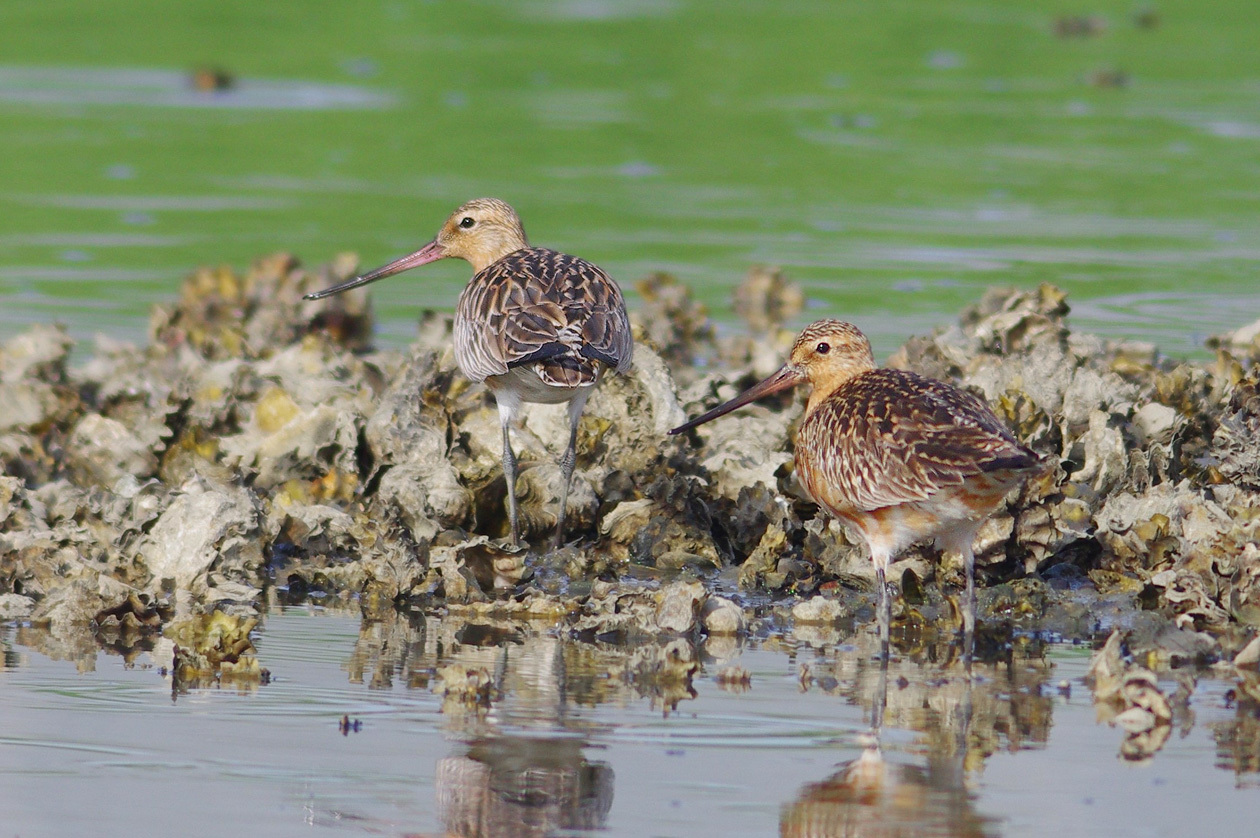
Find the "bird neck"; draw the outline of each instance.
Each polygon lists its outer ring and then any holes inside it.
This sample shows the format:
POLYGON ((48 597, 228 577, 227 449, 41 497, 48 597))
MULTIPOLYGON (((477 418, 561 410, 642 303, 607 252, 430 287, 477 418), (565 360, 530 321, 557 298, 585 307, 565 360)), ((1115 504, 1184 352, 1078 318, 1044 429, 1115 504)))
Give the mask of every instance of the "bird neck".
POLYGON ((873 362, 854 362, 835 366, 811 376, 812 389, 804 411, 807 416, 812 413, 840 389, 860 376, 875 370, 873 362))
POLYGON ((459 255, 471 264, 476 274, 510 254, 527 247, 528 243, 523 233, 515 230, 496 230, 494 235, 487 235, 473 247, 466 247, 459 255))

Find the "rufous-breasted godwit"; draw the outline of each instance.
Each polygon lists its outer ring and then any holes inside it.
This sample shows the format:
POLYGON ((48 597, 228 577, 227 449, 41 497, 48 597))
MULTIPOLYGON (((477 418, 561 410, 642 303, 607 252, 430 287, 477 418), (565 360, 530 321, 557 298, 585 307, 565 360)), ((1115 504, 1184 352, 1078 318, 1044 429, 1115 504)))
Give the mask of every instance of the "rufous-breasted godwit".
POLYGON ((1038 455, 1019 441, 980 398, 946 383, 910 372, 876 368, 869 341, 855 326, 836 320, 822 320, 809 325, 796 340, 787 362, 776 373, 726 403, 671 431, 676 434, 705 423, 752 401, 807 381, 812 387, 796 437, 795 470, 804 489, 820 506, 859 533, 868 545, 877 576, 880 638, 886 653, 890 619, 886 571, 891 560, 911 544, 929 539, 962 555, 966 572, 966 597, 962 622, 969 644, 975 628, 975 604, 973 539, 984 520, 1001 504, 1006 494, 1042 466, 1038 455))
POLYGON ((633 344, 622 293, 614 280, 596 265, 571 255, 529 245, 521 222, 513 207, 498 199, 475 199, 460 206, 446 221, 435 238, 421 249, 335 287, 306 296, 316 300, 446 257, 464 258, 476 273, 458 299, 454 321, 454 349, 457 365, 470 380, 485 383, 497 399, 503 434, 503 461, 513 542, 520 543, 515 485, 518 466, 508 431, 524 402, 568 404, 570 432, 566 450, 560 462, 563 480, 556 534, 557 546, 563 537, 568 490, 576 459, 575 446, 579 419, 586 402, 607 369, 623 373, 631 367, 633 344))

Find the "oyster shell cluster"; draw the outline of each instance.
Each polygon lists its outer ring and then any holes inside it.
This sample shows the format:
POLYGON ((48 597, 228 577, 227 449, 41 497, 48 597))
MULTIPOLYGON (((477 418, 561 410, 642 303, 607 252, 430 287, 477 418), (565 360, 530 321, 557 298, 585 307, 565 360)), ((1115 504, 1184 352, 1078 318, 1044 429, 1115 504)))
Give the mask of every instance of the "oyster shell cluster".
MULTIPOLYGON (((685 438, 666 437, 666 430, 736 393, 778 365, 804 298, 778 270, 754 269, 735 295, 746 331, 724 336, 684 286, 665 274, 641 282, 633 373, 605 379, 583 413, 569 513, 571 544, 541 554, 507 548, 497 411, 487 393, 458 374, 450 351, 450 317, 426 312, 414 344, 402 351, 371 348, 371 310, 362 291, 308 303, 300 297, 353 275, 353 256, 310 271, 288 255, 275 255, 239 275, 225 268, 200 270, 186 280, 177 303, 155 308, 146 347, 100 339, 89 353, 54 326, 36 326, 0 345, 0 618, 49 626, 49 643, 73 644, 73 631, 147 632, 214 611, 245 620, 271 602, 326 598, 357 602, 369 616, 407 605, 494 620, 531 620, 590 637, 740 635, 769 621, 798 622, 814 631, 868 618, 873 574, 863 549, 805 498, 792 473, 792 443, 800 396, 748 408, 685 438)), ((1217 357, 1206 363, 1173 360, 1148 345, 1072 333, 1063 292, 1044 285, 1036 290, 992 289, 954 325, 907 342, 888 362, 972 388, 1056 467, 1009 499, 977 537, 982 618, 1088 636, 1121 626, 1154 636, 1157 623, 1194 637, 1191 655, 1233 658, 1260 624, 1260 326, 1212 340, 1217 357)), ((564 439, 564 407, 538 405, 516 431, 522 530, 541 545, 556 521, 561 476, 545 440, 564 439)), ((898 623, 907 633, 954 621, 961 569, 926 547, 903 556, 889 572, 900 588, 898 623)))

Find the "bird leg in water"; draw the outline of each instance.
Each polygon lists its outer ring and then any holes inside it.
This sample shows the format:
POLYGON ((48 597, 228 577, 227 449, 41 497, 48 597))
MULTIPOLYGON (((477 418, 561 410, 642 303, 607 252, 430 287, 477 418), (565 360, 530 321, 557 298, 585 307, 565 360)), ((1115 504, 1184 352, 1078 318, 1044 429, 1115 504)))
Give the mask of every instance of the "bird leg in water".
POLYGON ((964 657, 969 658, 973 651, 976 624, 977 606, 975 580, 975 557, 973 545, 978 526, 978 525, 938 537, 937 545, 944 550, 956 552, 962 557, 965 576, 965 588, 960 597, 959 608, 961 615, 964 657))
POLYGON ((877 616, 881 658, 887 659, 889 654, 891 613, 891 603, 886 578, 886 570, 888 563, 888 556, 881 551, 872 551, 872 557, 876 571, 877 587, 878 593, 877 616))
POLYGON ((965 570, 966 583, 965 600, 963 611, 964 657, 969 663, 973 651, 976 620, 977 605, 975 585, 975 558, 971 539, 966 539, 961 549, 965 570))

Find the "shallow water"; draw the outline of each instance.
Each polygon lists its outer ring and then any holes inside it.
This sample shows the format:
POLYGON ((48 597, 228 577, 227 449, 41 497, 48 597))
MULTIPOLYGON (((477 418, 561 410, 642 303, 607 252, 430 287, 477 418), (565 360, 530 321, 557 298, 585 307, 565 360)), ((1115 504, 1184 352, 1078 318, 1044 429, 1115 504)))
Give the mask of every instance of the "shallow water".
POLYGON ((307 835, 313 825, 349 834, 522 836, 603 834, 634 836, 903 834, 930 835, 1134 835, 1247 834, 1260 807, 1260 723, 1253 704, 1235 709, 1226 696, 1232 684, 1201 673, 1160 751, 1138 762, 1119 759, 1124 733, 1098 722, 1083 677, 1090 656, 1087 648, 1020 641, 999 663, 975 664, 970 688, 960 665, 925 649, 893 662, 885 679, 867 654, 868 636, 805 629, 744 643, 711 639, 697 650, 675 640, 675 651, 701 664, 690 683, 643 676, 654 647, 625 648, 417 617, 378 622, 292 607, 268 616, 255 644, 275 680, 252 690, 195 689, 176 695, 149 652, 123 657, 73 646, 29 628, 0 628, 5 667, 0 672, 0 821, 12 835, 147 834, 157 828, 180 835, 307 835), (431 690, 437 668, 452 663, 485 668, 493 675, 492 707, 484 714, 448 704, 431 690), (748 671, 747 690, 718 683, 718 675, 734 666, 748 671), (887 692, 878 752, 870 729, 882 685, 887 692), (343 715, 362 725, 342 733, 343 715))
MULTIPOLYGON (((826 312, 855 320, 885 353, 909 335, 948 321, 986 285, 1054 281, 1070 290, 1077 328, 1156 341, 1174 354, 1194 351, 1206 336, 1260 316, 1260 284, 1256 283, 1260 52, 1252 48, 1260 7, 1248 0, 1203 3, 1100 0, 1081 10, 1024 0, 944 0, 842 5, 814 0, 610 0, 338 3, 324 0, 262 8, 246 0, 123 0, 95 9, 72 0, 0 7, 0 299, 0 337, 31 321, 64 320, 80 338, 100 330, 140 340, 149 306, 173 298, 181 276, 200 263, 244 265, 261 253, 288 248, 314 264, 351 249, 372 266, 423 244, 458 201, 497 193, 518 206, 536 242, 588 256, 628 285, 653 270, 673 270, 725 319, 730 290, 753 262, 777 263, 806 286, 816 305, 801 320, 826 312), (1056 36, 1058 15, 1091 15, 1091 35, 1056 36), (195 90, 196 71, 225 74, 226 90, 195 90)), ((384 340, 407 342, 420 307, 450 308, 468 273, 464 265, 441 264, 376 287, 384 340)))

